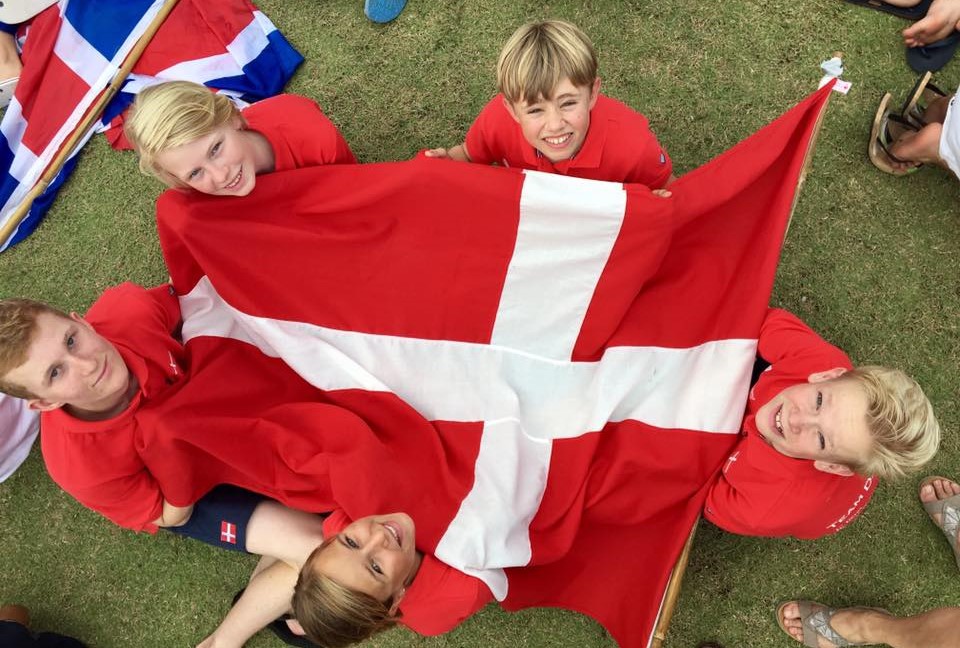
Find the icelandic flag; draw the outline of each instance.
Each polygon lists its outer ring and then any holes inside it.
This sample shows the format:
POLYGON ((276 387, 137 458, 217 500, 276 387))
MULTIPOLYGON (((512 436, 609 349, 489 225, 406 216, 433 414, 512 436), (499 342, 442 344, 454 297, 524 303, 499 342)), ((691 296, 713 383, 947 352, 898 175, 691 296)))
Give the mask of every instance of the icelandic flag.
MULTIPOLYGON (((160 0, 61 0, 21 27, 23 71, 13 99, 0 123, 0 227, 4 226, 82 119, 89 113, 164 3, 160 0)), ((26 237, 37 226, 76 162, 76 153, 96 130, 103 130, 123 111, 139 88, 160 80, 186 79, 196 81, 251 101, 278 93, 303 59, 259 10, 245 0, 181 0, 157 31, 120 92, 105 109, 103 118, 87 131, 61 171, 33 204, 26 218, 0 246, 0 251, 26 237)))
POLYGON ((484 581, 504 607, 558 606, 590 614, 624 647, 649 646, 672 566, 704 501, 707 488, 738 438, 761 324, 766 313, 781 247, 811 142, 831 89, 826 87, 741 144, 675 182, 669 200, 653 196, 647 188, 430 159, 388 164, 318 167, 265 175, 250 196, 233 200, 169 191, 157 203, 161 244, 182 308, 190 377, 139 413, 141 456, 170 502, 185 506, 222 481, 261 492, 299 509, 321 511, 340 506, 351 517, 402 510, 413 515, 419 548, 484 581))

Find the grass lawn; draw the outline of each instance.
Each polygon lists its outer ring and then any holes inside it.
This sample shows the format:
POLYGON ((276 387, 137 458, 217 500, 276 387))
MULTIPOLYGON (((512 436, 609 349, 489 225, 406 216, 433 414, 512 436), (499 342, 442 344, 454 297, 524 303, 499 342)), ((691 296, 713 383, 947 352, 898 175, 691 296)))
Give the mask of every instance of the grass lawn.
MULTIPOLYGON (((891 89, 900 103, 916 76, 907 68, 898 34, 904 21, 835 0, 754 0, 645 2, 638 0, 413 0, 395 23, 379 27, 364 19, 361 0, 263 0, 259 5, 307 58, 288 90, 315 98, 342 130, 361 162, 407 159, 421 148, 457 143, 494 90, 493 68, 501 45, 515 28, 528 19, 560 16, 580 24, 599 48, 604 91, 645 113, 681 174, 697 167, 767 123, 816 87, 819 61, 842 49, 852 89, 848 96, 834 95, 789 234, 772 303, 793 310, 858 362, 902 367, 920 381, 933 401, 945 433, 940 455, 925 473, 960 476, 958 379, 960 375, 960 182, 944 171, 929 168, 902 179, 875 170, 865 157, 869 128, 880 94, 891 89)), ((97 647, 191 647, 215 627, 254 565, 254 559, 161 534, 154 538, 122 530, 75 503, 48 480, 37 447, 24 467, 0 488, 0 602, 20 601, 34 610, 36 627, 74 634, 97 647)), ((868 604, 904 614, 960 602, 960 577, 946 543, 916 502, 918 477, 881 485, 865 515, 839 535, 815 542, 734 537, 702 523, 667 646, 686 647, 712 637, 731 647, 793 646, 773 622, 776 603, 799 596, 839 605, 868 604)), ((138 173, 133 153, 117 154, 99 137, 88 146, 79 167, 37 233, 0 257, 0 296, 29 296, 82 312, 104 289, 125 279, 153 285, 166 279, 153 225, 154 201, 162 187, 138 173)), ((379 646, 613 646, 603 629, 585 617, 558 610, 532 610, 510 616, 491 606, 446 637, 426 639, 395 630, 370 643, 379 646)), ((936 77, 950 91, 960 82, 960 64, 953 62, 936 77)), ((264 632, 247 645, 259 647, 280 645, 264 632)), ((624 574, 642 582, 644 574, 624 574)))

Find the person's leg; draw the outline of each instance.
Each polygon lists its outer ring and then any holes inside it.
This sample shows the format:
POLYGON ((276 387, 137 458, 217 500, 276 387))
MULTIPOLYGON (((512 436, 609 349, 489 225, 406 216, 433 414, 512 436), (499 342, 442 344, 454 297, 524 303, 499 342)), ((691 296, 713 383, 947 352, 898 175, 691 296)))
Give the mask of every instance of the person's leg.
POLYGON ((919 495, 921 502, 933 521, 944 533, 954 553, 958 566, 960 566, 960 541, 957 536, 960 532, 960 524, 958 520, 960 516, 960 484, 952 480, 940 477, 927 477, 921 484, 919 495))
POLYGON ((13 34, 5 31, 0 31, 0 82, 19 77, 22 67, 19 55, 13 34))
POLYGON ((960 648, 960 606, 936 609, 920 614, 902 618, 880 615, 872 620, 867 620, 868 626, 862 636, 869 642, 885 642, 893 648, 960 648))
POLYGON ((946 37, 959 27, 960 19, 960 0, 933 0, 931 5, 925 17, 903 31, 904 42, 907 47, 921 47, 942 39, 946 37))
POLYGON ((922 113, 922 118, 926 124, 938 123, 943 124, 945 120, 948 108, 953 95, 939 97, 932 101, 922 113))
POLYGON ((30 623, 29 613, 26 607, 16 604, 7 604, 0 607, 0 621, 10 621, 18 623, 25 627, 29 627, 30 623))
MULTIPOLYGON (((939 155, 939 146, 942 124, 932 122, 918 131, 909 131, 905 132, 891 144, 890 151, 895 157, 907 163, 922 163, 944 165, 939 155)), ((905 169, 908 164, 901 164, 905 169)))
MULTIPOLYGON (((937 609, 909 617, 898 617, 876 610, 865 608, 843 608, 835 610, 828 618, 829 627, 845 640, 853 644, 871 644, 888 645, 892 648, 960 648, 960 633, 956 632, 960 624, 960 607, 937 609)), ((781 607, 778 620, 785 631, 798 641, 803 642, 803 620, 801 616, 799 602, 793 601, 781 607)), ((821 634, 818 638, 818 648, 833 648, 837 645, 821 634)), ((812 614, 822 613, 829 608, 813 603, 812 614)))

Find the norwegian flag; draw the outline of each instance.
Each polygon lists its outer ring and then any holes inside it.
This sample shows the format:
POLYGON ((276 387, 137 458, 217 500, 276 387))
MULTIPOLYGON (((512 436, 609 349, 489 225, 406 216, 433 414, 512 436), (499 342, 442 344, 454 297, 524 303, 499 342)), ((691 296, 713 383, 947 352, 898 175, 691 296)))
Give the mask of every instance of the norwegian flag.
POLYGON ((235 483, 309 511, 342 507, 352 517, 405 509, 416 521, 418 547, 483 580, 507 609, 549 605, 578 610, 599 620, 622 646, 648 646, 672 566, 702 505, 707 486, 738 438, 758 336, 804 160, 830 90, 826 87, 732 150, 676 181, 671 199, 660 199, 643 188, 427 159, 392 164, 319 167, 263 176, 252 195, 234 201, 168 191, 157 204, 161 242, 184 314, 183 336, 190 354, 189 380, 140 412, 141 454, 169 501, 183 506, 219 482, 235 483))
MULTIPOLYGON (((15 209, 33 187, 71 134, 106 88, 163 4, 162 0, 61 0, 21 27, 23 71, 13 99, 0 123, 0 227, 7 223, 15 209)), ((268 19, 246 0, 181 0, 156 33, 117 97, 106 107, 103 118, 84 134, 77 150, 98 130, 107 129, 142 87, 161 80, 184 79, 200 82, 242 99, 254 100, 278 93, 302 59, 268 19)), ((24 238, 37 226, 76 162, 75 150, 63 169, 34 202, 26 218, 6 241, 0 241, 0 251, 24 238)), ((120 139, 116 127, 112 139, 120 139)))
POLYGON ((225 521, 221 521, 221 531, 220 538, 221 542, 232 544, 237 544, 237 528, 235 524, 225 521))

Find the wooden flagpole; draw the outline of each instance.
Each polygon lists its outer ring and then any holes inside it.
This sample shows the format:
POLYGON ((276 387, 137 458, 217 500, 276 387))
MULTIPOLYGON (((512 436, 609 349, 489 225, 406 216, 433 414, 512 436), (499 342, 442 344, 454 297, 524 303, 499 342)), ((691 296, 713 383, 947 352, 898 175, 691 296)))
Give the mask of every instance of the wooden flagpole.
POLYGON ((674 612, 678 601, 683 577, 687 566, 695 534, 700 517, 698 515, 692 526, 684 547, 673 568, 664 596, 663 604, 654 629, 654 637, 651 644, 652 648, 661 648, 664 641, 674 612))
MULTIPOLYGON (((830 100, 833 94, 833 90, 831 90, 823 104, 814 126, 813 131, 808 142, 807 148, 798 179, 784 235, 785 241, 798 202, 801 190, 806 179, 807 174, 812 164, 813 153, 821 131, 823 120, 829 106, 830 100)), ((835 52, 834 56, 841 57, 843 53, 835 52)))
POLYGON ((165 0, 163 5, 128 55, 123 64, 104 91, 71 133, 44 172, 19 205, 15 208, 9 220, 0 227, 0 244, 7 241, 29 212, 33 202, 49 185, 58 174, 71 153, 93 123, 98 118, 108 103, 117 93, 157 31, 179 0, 165 0))

